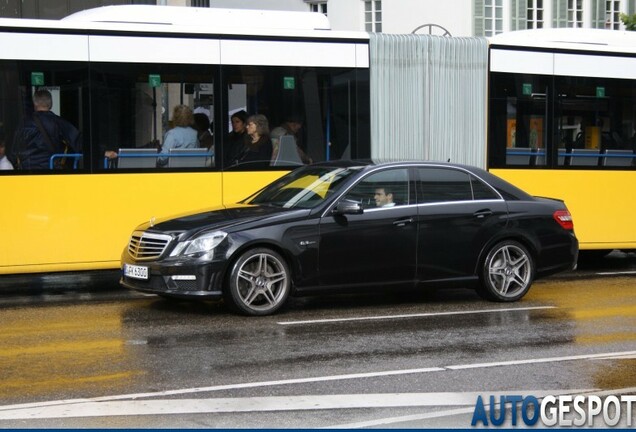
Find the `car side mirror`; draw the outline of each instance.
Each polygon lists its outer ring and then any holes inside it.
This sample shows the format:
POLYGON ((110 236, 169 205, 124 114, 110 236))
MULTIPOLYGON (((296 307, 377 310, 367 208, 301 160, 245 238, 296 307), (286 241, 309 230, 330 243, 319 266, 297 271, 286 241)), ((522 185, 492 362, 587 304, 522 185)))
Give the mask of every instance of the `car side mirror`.
POLYGON ((339 202, 338 203, 332 213, 338 215, 355 214, 361 214, 364 212, 362 204, 358 202, 351 200, 346 199, 339 202))

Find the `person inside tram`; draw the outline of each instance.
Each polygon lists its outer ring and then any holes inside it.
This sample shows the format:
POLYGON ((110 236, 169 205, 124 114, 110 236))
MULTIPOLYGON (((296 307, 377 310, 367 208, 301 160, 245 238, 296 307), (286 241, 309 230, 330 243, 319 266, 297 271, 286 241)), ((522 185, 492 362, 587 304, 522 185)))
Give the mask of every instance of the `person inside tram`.
POLYGON ((199 145, 201 148, 205 148, 211 150, 213 146, 213 135, 211 129, 211 123, 207 114, 203 112, 194 112, 194 121, 196 129, 197 129, 199 145))
POLYGON ((392 207, 396 205, 394 201, 394 197, 393 193, 390 188, 386 187, 377 187, 374 194, 374 198, 377 207, 392 207))
MULTIPOLYGON (((32 115, 27 117, 15 134, 9 158, 16 169, 49 169, 51 156, 55 154, 68 153, 78 153, 82 151, 81 135, 78 129, 69 122, 52 112, 53 101, 51 93, 45 89, 37 89, 33 95, 33 103, 34 111, 32 115)), ((60 165, 55 168, 65 168, 60 165)))
POLYGON ((251 116, 247 120, 246 131, 248 138, 245 143, 243 150, 236 161, 237 164, 254 163, 262 162, 269 165, 272 155, 272 143, 270 137, 269 124, 267 118, 261 114, 256 114, 251 116))
MULTIPOLYGON (((192 127, 194 124, 194 117, 192 109, 185 105, 176 105, 173 109, 173 118, 172 120, 174 127, 168 131, 165 135, 161 149, 161 153, 168 154, 172 148, 197 148, 199 144, 197 131, 192 127)), ((157 161, 157 166, 164 167, 168 164, 168 157, 159 157, 157 161)))
POLYGON ((247 118, 248 116, 246 111, 240 110, 231 115, 231 119, 232 130, 225 139, 224 148, 224 157, 225 165, 228 166, 237 161, 239 156, 244 148, 247 137, 246 128, 247 118))
POLYGON ((13 166, 6 156, 6 151, 4 134, 1 128, 0 131, 0 170, 13 170, 13 166))
POLYGON ((314 161, 305 153, 300 144, 301 138, 300 133, 303 123, 301 118, 297 116, 288 116, 284 122, 279 126, 273 129, 271 133, 271 136, 273 148, 273 153, 272 160, 275 160, 278 154, 280 141, 281 137, 286 135, 293 136, 296 144, 296 149, 301 160, 305 164, 310 164, 314 161))

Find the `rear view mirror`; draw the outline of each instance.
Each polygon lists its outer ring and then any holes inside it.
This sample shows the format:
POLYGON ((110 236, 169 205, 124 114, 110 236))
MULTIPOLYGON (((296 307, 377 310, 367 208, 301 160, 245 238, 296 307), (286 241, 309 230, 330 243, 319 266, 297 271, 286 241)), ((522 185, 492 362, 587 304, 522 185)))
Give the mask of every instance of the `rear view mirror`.
POLYGON ((336 206, 332 213, 339 215, 354 214, 363 214, 363 207, 361 203, 354 201, 345 199, 339 202, 336 206))

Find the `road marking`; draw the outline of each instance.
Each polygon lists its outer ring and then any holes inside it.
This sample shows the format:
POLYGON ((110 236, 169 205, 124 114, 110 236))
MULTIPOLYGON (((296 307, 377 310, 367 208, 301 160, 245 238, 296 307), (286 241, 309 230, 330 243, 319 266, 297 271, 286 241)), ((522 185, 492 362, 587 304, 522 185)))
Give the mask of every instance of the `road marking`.
POLYGON ((338 425, 331 425, 322 429, 350 429, 367 428, 375 426, 379 426, 398 423, 418 421, 443 417, 447 417, 464 414, 469 414, 474 412, 474 407, 464 408, 441 411, 431 413, 394 417, 384 418, 362 422, 351 423, 338 425))
MULTIPOLYGON (((87 402, 32 408, 17 409, 0 412, 0 420, 8 420, 93 417, 155 415, 250 412, 296 411, 408 407, 430 407, 451 406, 474 407, 478 396, 487 398, 491 395, 497 397, 511 394, 511 392, 484 392, 402 393, 311 395, 259 397, 229 398, 182 399, 113 401, 103 402, 87 402)), ((590 392, 590 389, 577 390, 532 390, 516 391, 512 393, 532 394, 537 397, 556 394, 590 392)))
POLYGON ((580 355, 564 357, 552 357, 537 359, 528 359, 513 361, 457 365, 412 369, 326 376, 270 381, 232 384, 171 390, 155 392, 115 395, 90 398, 38 402, 0 406, 0 418, 6 412, 14 410, 52 406, 64 406, 82 403, 103 402, 132 399, 152 398, 199 393, 263 387, 311 383, 353 379, 373 378, 385 376, 397 376, 401 375, 440 372, 451 370, 471 369, 536 363, 559 362, 571 360, 612 359, 620 359, 626 356, 636 355, 636 351, 618 352, 580 355))
POLYGON ((446 369, 455 370, 473 369, 495 367, 530 364, 579 360, 586 360, 604 358, 612 358, 636 355, 636 351, 628 351, 624 352, 605 353, 595 354, 590 354, 567 356, 530 359, 517 360, 497 362, 487 363, 481 363, 446 366, 446 369))
POLYGON ((596 275, 606 276, 617 275, 632 275, 636 274, 636 271, 619 271, 615 272, 597 272, 596 275))
MULTIPOLYGON (((363 428, 423 420, 473 413, 474 407, 462 408, 451 410, 439 411, 431 413, 394 417, 382 418, 368 421, 336 425, 331 425, 323 429, 344 429, 363 428)), ((597 389, 587 390, 570 390, 554 391, 551 395, 573 395, 592 394, 600 397, 612 395, 625 394, 632 394, 636 391, 636 387, 631 388, 615 389, 603 391, 597 389)), ((507 395, 514 394, 527 394, 539 397, 543 397, 550 393, 543 391, 536 393, 532 393, 532 391, 522 390, 514 390, 506 393, 507 395)), ((492 395, 496 397, 498 393, 491 393, 483 392, 492 395)), ((423 428, 427 426, 419 424, 417 428, 423 428)), ((485 402, 485 406, 490 405, 485 402)))
POLYGON ((636 353, 626 353, 628 354, 612 355, 614 356, 600 357, 594 359, 596 360, 617 360, 632 359, 636 359, 636 353))
POLYGON ((459 311, 448 312, 428 313, 407 314, 393 315, 387 315, 360 317, 324 319, 313 320, 291 321, 281 321, 276 324, 283 325, 299 325, 312 324, 355 321, 374 320, 385 320, 411 318, 428 317, 445 316, 489 313, 536 310, 553 309, 557 306, 538 306, 536 307, 524 307, 512 308, 490 309, 481 310, 459 311))
POLYGON ((303 378, 273 381, 254 382, 213 386, 171 390, 143 393, 127 394, 88 398, 51 401, 29 403, 12 405, 0 406, 0 413, 5 410, 45 406, 49 405, 72 404, 86 402, 99 402, 117 400, 168 396, 220 391, 286 385, 301 384, 354 379, 373 378, 385 376, 425 373, 432 372, 440 372, 445 370, 443 368, 435 367, 424 368, 349 374, 303 378))

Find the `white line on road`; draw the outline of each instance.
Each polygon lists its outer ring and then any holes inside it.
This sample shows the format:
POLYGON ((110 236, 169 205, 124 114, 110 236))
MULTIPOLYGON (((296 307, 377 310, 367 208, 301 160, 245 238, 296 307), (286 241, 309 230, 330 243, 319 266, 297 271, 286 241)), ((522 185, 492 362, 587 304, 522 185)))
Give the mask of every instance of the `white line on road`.
MULTIPOLYGON (((101 402, 85 402, 69 405, 62 405, 13 410, 0 412, 0 420, 67 418, 118 416, 189 414, 214 413, 292 411, 350 409, 408 407, 431 407, 450 406, 473 407, 479 395, 486 397, 493 396, 497 397, 512 394, 508 392, 464 392, 414 393, 356 394, 310 395, 232 398, 178 399, 117 401, 101 402)), ((521 393, 540 397, 556 394, 590 392, 589 388, 584 390, 526 390, 521 393)))
POLYGON ((606 357, 600 357, 594 359, 596 360, 619 360, 632 359, 636 359, 636 353, 626 353, 628 354, 617 355, 606 357))
POLYGON ((353 379, 373 378, 377 377, 438 372, 453 370, 471 369, 537 363, 559 362, 572 360, 609 359, 619 359, 628 356, 636 355, 636 351, 627 351, 625 352, 617 352, 581 355, 562 357, 553 357, 512 361, 458 365, 453 365, 442 367, 435 367, 351 374, 313 377, 273 381, 244 383, 192 388, 180 389, 156 392, 116 395, 91 398, 62 400, 0 406, 0 419, 4 413, 9 411, 50 406, 66 406, 83 403, 104 402, 120 400, 163 397, 188 394, 273 386, 301 384, 353 379))
POLYGON ((636 271, 618 271, 614 272, 598 272, 595 274, 602 276, 621 275, 632 275, 636 274, 636 271))
MULTIPOLYGON (((369 428, 375 426, 381 426, 385 425, 425 420, 474 413, 474 407, 450 410, 438 411, 437 412, 404 416, 383 418, 361 422, 336 425, 331 425, 323 429, 338 429, 369 428)), ((534 392, 527 390, 520 391, 516 390, 505 393, 506 395, 517 394, 531 395, 541 398, 549 394, 556 396, 567 395, 579 395, 592 394, 600 397, 612 395, 630 395, 636 393, 636 387, 617 389, 602 391, 597 389, 585 390, 567 390, 545 391, 534 392)), ((497 398, 501 393, 492 393, 482 392, 489 395, 493 395, 497 398)), ((427 426, 420 423, 417 428, 424 428, 427 426)), ((485 406, 490 405, 485 402, 485 406)))
POLYGON ((410 422, 419 421, 437 418, 448 417, 458 415, 474 413, 475 407, 470 407, 468 408, 461 408, 457 409, 440 411, 429 413, 395 417, 384 418, 362 422, 352 423, 337 425, 332 425, 322 429, 351 429, 368 428, 376 426, 380 426, 390 424, 410 422))
POLYGON ((26 408, 51 405, 70 404, 89 402, 99 402, 117 400, 168 396, 208 392, 275 386, 311 383, 355 379, 372 378, 386 376, 438 372, 444 371, 444 368, 434 367, 424 368, 374 372, 314 377, 272 381, 254 382, 182 389, 143 393, 117 395, 89 398, 52 401, 0 406, 0 413, 5 410, 21 408, 26 408))
POLYGON ((283 325, 298 325, 354 321, 373 320, 385 320, 411 318, 445 316, 489 313, 510 312, 536 310, 553 309, 557 306, 538 306, 536 307, 524 307, 510 308, 490 309, 480 310, 458 311, 447 312, 429 313, 406 314, 394 315, 387 315, 360 317, 325 319, 309 320, 295 321, 281 321, 276 324, 283 325))
POLYGON ((455 370, 484 368, 516 365, 531 364, 554 362, 558 362, 578 360, 584 360, 604 358, 616 358, 635 355, 636 351, 628 351, 624 352, 605 353, 595 354, 590 354, 567 356, 530 359, 517 360, 497 362, 487 363, 481 363, 446 366, 446 369, 455 370))

